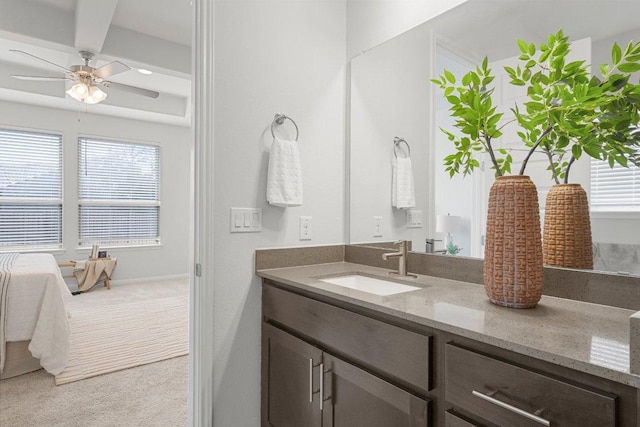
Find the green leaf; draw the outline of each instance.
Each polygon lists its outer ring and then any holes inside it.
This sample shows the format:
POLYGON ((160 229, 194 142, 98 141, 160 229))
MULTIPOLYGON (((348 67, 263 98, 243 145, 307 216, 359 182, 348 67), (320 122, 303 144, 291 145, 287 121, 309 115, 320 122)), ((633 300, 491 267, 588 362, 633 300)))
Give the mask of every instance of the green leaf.
POLYGON ((455 105, 459 104, 460 103, 460 99, 457 97, 453 95, 451 95, 446 97, 449 103, 455 105))
POLYGON ((601 74, 605 77, 608 76, 611 70, 609 64, 601 64, 600 66, 600 70, 601 74))
POLYGON ((469 72, 465 74, 462 79, 462 83, 465 87, 466 86, 470 85, 471 81, 471 72, 469 72))
POLYGON ((616 65, 620 62, 622 56, 622 52, 620 46, 616 43, 613 44, 611 55, 613 64, 616 65))
POLYGON ((527 54, 528 54, 528 47, 527 43, 523 40, 519 39, 517 39, 517 43, 519 48, 522 53, 527 54))
POLYGON ((483 70, 487 70, 488 64, 488 58, 489 57, 485 56, 482 62, 482 68, 483 70))
POLYGON ((450 83, 454 84, 455 82, 455 76, 450 71, 446 70, 444 70, 444 74, 446 78, 450 83))
POLYGON ((572 146, 572 154, 573 156, 576 160, 579 159, 582 153, 582 149, 580 145, 575 144, 575 145, 572 146))
POLYGON ((635 72, 640 71, 640 63, 623 63, 625 64, 620 64, 618 67, 619 70, 626 73, 631 73, 635 72))

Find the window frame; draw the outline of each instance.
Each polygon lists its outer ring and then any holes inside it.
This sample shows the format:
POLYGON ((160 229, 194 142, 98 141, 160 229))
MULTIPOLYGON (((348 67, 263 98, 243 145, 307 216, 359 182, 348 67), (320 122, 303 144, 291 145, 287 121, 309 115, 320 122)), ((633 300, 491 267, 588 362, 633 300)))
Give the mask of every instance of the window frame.
POLYGON ((37 128, 11 125, 0 122, 0 130, 27 133, 42 134, 59 137, 60 151, 60 198, 30 198, 0 197, 0 204, 7 203, 15 203, 19 201, 25 204, 56 205, 60 205, 60 218, 59 222, 60 236, 59 242, 54 244, 36 244, 26 245, 0 246, 0 253, 14 252, 18 251, 22 253, 42 252, 53 253, 63 253, 65 250, 65 150, 65 135, 64 131, 57 129, 37 128))
POLYGON ((159 142, 130 139, 124 139, 100 135, 78 134, 77 139, 77 227, 78 234, 77 237, 77 251, 86 251, 91 249, 92 243, 83 244, 82 239, 82 229, 81 208, 83 205, 88 206, 124 206, 128 205, 133 206, 158 206, 157 221, 158 233, 154 242, 125 244, 119 243, 112 244, 104 243, 98 243, 100 248, 111 249, 158 248, 162 246, 162 233, 161 216, 162 194, 162 144, 159 142), (82 141, 87 139, 101 142, 154 147, 158 150, 158 180, 157 185, 158 193, 158 197, 156 201, 144 200, 91 199, 82 199, 80 192, 81 169, 80 164, 82 160, 80 146, 82 141))

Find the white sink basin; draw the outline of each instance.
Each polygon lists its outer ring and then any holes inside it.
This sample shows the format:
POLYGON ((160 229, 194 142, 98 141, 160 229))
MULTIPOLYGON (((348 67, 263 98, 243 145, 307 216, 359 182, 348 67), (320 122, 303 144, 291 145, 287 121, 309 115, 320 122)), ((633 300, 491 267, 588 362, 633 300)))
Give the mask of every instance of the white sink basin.
POLYGON ((412 291, 421 289, 422 288, 391 281, 356 274, 320 279, 320 281, 348 288, 381 296, 387 296, 412 291))

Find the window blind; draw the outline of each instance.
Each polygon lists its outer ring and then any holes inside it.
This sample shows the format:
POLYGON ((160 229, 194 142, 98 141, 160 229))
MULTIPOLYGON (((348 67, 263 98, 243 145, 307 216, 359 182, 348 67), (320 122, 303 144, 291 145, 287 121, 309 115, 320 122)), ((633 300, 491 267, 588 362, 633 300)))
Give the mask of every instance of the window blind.
POLYGON ((160 150, 158 146, 104 140, 82 137, 79 141, 79 246, 89 246, 96 244, 106 246, 120 246, 154 244, 159 244, 160 186, 160 150))
POLYGON ((600 160, 591 159, 591 170, 590 197, 591 209, 595 211, 616 211, 621 212, 636 211, 640 212, 640 168, 630 164, 630 168, 626 168, 617 164, 611 169, 608 163, 600 160))
POLYGON ((0 250, 21 250, 31 248, 59 248, 62 244, 62 136, 37 132, 0 129, 0 250))

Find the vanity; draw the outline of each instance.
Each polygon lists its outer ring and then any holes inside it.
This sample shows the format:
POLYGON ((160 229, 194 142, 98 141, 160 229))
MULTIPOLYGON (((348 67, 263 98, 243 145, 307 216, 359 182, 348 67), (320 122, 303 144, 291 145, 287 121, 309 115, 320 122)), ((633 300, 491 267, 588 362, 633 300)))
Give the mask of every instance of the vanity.
MULTIPOLYGON (((640 375, 630 373, 629 320, 634 310, 545 295, 534 310, 509 309, 490 304, 480 284, 422 274, 414 278, 401 278, 388 273, 397 260, 382 261, 384 249, 337 245, 329 247, 265 250, 256 252, 256 272, 262 279, 262 425, 288 426, 640 426, 640 375), (365 291, 368 278, 388 283, 365 291), (364 289, 349 276, 361 276, 364 289)), ((436 255, 414 254, 419 257, 450 258, 436 255)), ((415 256, 408 271, 417 271, 415 256)))

